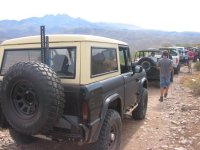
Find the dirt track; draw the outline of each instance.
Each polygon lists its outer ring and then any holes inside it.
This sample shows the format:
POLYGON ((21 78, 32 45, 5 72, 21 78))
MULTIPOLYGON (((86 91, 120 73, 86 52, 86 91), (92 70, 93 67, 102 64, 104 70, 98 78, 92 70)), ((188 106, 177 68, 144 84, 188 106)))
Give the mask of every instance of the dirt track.
MULTIPOLYGON (((145 120, 141 121, 134 121, 129 118, 123 119, 123 124, 121 150, 186 150, 199 150, 200 148, 200 98, 192 96, 191 90, 182 87, 180 83, 180 78, 183 76, 189 76, 186 68, 181 68, 181 72, 178 76, 176 75, 173 83, 170 88, 168 98, 163 101, 162 103, 158 101, 159 95, 159 88, 151 83, 149 89, 149 103, 148 107, 147 116, 145 120)), ((33 144, 22 146, 15 144, 11 138, 6 130, 0 130, 0 149, 27 150, 62 150, 85 149, 78 147, 62 143, 53 142, 41 140, 33 144)))

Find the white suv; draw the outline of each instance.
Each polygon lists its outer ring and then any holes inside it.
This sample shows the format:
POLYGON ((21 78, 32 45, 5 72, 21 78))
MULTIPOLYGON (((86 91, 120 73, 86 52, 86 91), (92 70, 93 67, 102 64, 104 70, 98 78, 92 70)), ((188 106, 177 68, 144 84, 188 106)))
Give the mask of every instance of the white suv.
POLYGON ((160 48, 158 49, 162 51, 167 50, 169 53, 169 57, 173 57, 171 58, 173 62, 174 73, 177 74, 179 73, 181 65, 180 64, 180 55, 178 49, 173 47, 162 47, 164 48, 160 48))
POLYGON ((186 55, 185 52, 186 52, 184 47, 172 47, 175 48, 178 50, 180 57, 180 63, 183 64, 185 63, 185 59, 186 55))

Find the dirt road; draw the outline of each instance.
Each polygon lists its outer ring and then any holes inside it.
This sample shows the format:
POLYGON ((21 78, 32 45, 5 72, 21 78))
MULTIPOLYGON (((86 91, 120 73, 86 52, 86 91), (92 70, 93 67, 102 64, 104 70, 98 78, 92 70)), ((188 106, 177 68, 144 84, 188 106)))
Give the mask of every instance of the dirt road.
MULTIPOLYGON (((145 120, 141 121, 136 121, 129 118, 123 119, 123 124, 121 150, 200 150, 200 97, 194 97, 191 90, 183 87, 180 83, 180 78, 183 76, 189 76, 190 74, 186 73, 188 69, 182 68, 180 74, 175 76, 174 82, 171 86, 169 91, 169 95, 167 99, 164 99, 164 102, 159 102, 159 88, 155 85, 151 84, 148 90, 149 94, 149 103, 148 107, 147 116, 145 120)), ((0 130, 0 149, 6 150, 61 150, 86 149, 63 143, 52 142, 41 140, 33 144, 22 146, 15 144, 9 136, 8 131, 4 130, 0 130)))

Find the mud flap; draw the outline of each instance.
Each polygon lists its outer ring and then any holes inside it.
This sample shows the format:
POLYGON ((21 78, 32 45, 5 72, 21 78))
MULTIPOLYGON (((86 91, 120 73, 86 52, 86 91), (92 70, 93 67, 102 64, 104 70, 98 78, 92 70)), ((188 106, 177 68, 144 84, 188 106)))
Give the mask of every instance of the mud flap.
POLYGON ((1 106, 0 104, 0 128, 8 128, 8 124, 2 111, 1 106))

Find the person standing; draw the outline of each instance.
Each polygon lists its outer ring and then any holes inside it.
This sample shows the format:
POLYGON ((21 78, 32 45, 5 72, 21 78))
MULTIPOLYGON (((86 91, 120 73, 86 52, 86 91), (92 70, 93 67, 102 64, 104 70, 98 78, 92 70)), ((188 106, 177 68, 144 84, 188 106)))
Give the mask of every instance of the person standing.
POLYGON ((199 62, 200 60, 200 48, 197 52, 197 56, 199 62))
POLYGON ((150 58, 154 60, 156 62, 157 62, 157 58, 155 56, 155 52, 151 52, 151 54, 150 58))
POLYGON ((189 50, 185 51, 184 62, 185 60, 185 66, 188 66, 189 60, 187 53, 188 51, 189 50))
POLYGON ((163 51, 162 57, 158 62, 157 66, 160 71, 160 97, 159 101, 163 102, 163 94, 165 98, 166 97, 167 97, 169 87, 170 83, 171 72, 173 68, 172 60, 171 60, 167 57, 169 56, 168 51, 164 50, 166 51, 163 51))
POLYGON ((192 61, 194 58, 194 52, 190 50, 188 52, 187 50, 188 62, 188 73, 192 73, 192 61))

